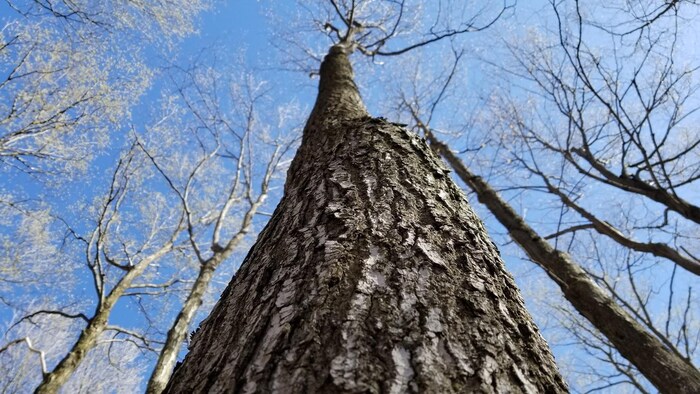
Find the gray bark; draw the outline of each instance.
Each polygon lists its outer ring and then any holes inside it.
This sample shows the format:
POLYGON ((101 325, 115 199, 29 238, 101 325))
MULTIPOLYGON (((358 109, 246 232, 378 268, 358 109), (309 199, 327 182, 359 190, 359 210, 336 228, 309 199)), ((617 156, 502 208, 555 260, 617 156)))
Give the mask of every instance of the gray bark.
MULTIPOLYGON (((203 301, 204 297, 216 270, 221 263, 230 257, 251 229, 253 218, 267 197, 269 177, 271 173, 268 171, 263 182, 261 193, 245 214, 238 232, 222 247, 214 252, 212 256, 200 264, 197 277, 175 321, 169 330, 166 339, 146 388, 146 394, 160 394, 166 387, 176 363, 179 351, 187 335, 187 331, 203 301)), ((218 245, 218 237, 216 228, 213 245, 218 245)), ((225 215, 226 209, 221 214, 225 215)))
POLYGON ((485 181, 471 172, 447 147, 428 132, 427 134, 433 148, 447 160, 459 176, 478 196, 478 200, 486 206, 509 232, 510 236, 521 246, 535 263, 542 267, 545 271, 560 287, 566 299, 613 344, 620 354, 632 363, 662 393, 700 393, 700 371, 679 354, 667 348, 655 337, 649 333, 590 278, 588 274, 577 264, 568 253, 555 249, 526 223, 485 181))
POLYGON ((283 199, 238 272, 211 313, 194 336, 191 350, 165 390, 172 393, 261 392, 299 393, 332 392, 442 393, 459 392, 566 392, 566 388, 548 348, 525 309, 521 297, 481 223, 449 177, 448 172, 423 141, 401 127, 367 115, 355 85, 345 48, 335 45, 323 61, 318 99, 305 129, 302 144, 290 168, 283 199))
POLYGON ((157 361, 146 388, 146 394, 158 394, 162 392, 166 386, 177 360, 178 353, 187 335, 189 325, 203 302, 203 298, 210 283, 216 268, 213 264, 201 266, 198 275, 182 308, 178 314, 173 324, 168 331, 165 343, 160 353, 157 361))

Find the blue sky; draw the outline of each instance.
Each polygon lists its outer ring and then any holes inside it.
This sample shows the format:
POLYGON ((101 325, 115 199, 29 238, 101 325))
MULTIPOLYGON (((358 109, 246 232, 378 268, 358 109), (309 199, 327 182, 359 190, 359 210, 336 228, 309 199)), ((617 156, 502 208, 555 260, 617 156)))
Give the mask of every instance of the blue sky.
MULTIPOLYGON (((302 113, 310 109, 313 103, 317 80, 299 72, 279 71, 281 55, 271 42, 277 27, 264 16, 265 7, 280 7, 279 11, 291 11, 295 3, 291 1, 265 1, 242 0, 217 2, 212 10, 202 15, 198 24, 200 33, 182 40, 178 49, 167 55, 167 63, 186 65, 196 55, 213 47, 220 56, 220 62, 244 58, 249 68, 269 80, 273 103, 282 103, 286 100, 296 100, 302 113)), ((484 92, 490 83, 483 67, 475 58, 482 54, 490 55, 500 49, 489 45, 494 45, 495 32, 487 31, 483 33, 468 35, 461 41, 468 49, 469 55, 462 74, 466 88, 453 93, 453 100, 468 102, 484 92)), ((515 32, 523 33, 534 20, 547 26, 547 22, 540 19, 543 9, 549 11, 544 1, 518 3, 518 11, 514 18, 496 26, 503 35, 515 32)), ((379 83, 387 79, 362 74, 359 79, 370 111, 373 115, 391 117, 380 108, 381 101, 389 92, 379 83)), ((154 105, 158 101, 161 84, 157 82, 139 101, 134 110, 133 124, 140 125, 147 123, 154 105)), ((543 277, 532 272, 540 270, 511 253, 503 256, 520 285, 531 286, 530 279, 543 277)), ((141 324, 140 318, 132 309, 122 303, 115 311, 111 321, 130 326, 141 324)), ((378 70, 399 75, 410 72, 416 65, 412 63, 392 63, 395 59, 390 59, 383 65, 371 65, 378 70), (401 64, 401 69, 392 69, 392 64, 401 64)), ((456 118, 464 108, 457 109, 441 108, 437 121, 449 124, 453 119, 456 124, 463 119, 456 118)), ((425 67, 439 67, 445 64, 429 50, 421 60, 425 67)), ((99 163, 102 170, 108 171, 116 159, 115 155, 106 154, 99 163)), ((163 52, 149 51, 154 64, 161 64, 163 52)), ((9 14, 6 2, 0 2, 0 19, 9 14)), ((73 196, 79 196, 91 191, 77 187, 72 190, 73 196)), ((501 227, 489 222, 491 231, 502 231, 501 227)), ((280 193, 276 193, 276 198, 271 198, 268 205, 273 208, 280 193)), ((355 63, 366 63, 366 59, 356 55, 355 63)), ((534 197, 528 197, 522 205, 533 204, 534 197)), ((536 221, 541 218, 531 213, 527 218, 536 221)), ((460 149, 467 147, 459 139, 456 143, 460 149)), ((320 42, 328 42, 321 34, 317 34, 320 42)), ((240 263, 241 255, 237 255, 235 264, 240 263)), ((560 347, 555 352, 569 351, 560 347)), ((514 249, 500 248, 508 253, 514 249)), ((547 282, 542 287, 551 287, 551 283, 547 282)), ((286 130, 277 130, 282 134, 286 130)), ((102 190, 91 190, 97 193, 102 190)), ((506 237, 498 237, 501 241, 506 237)))
MULTIPOLYGON (((165 61, 186 66, 191 58, 203 51, 213 48, 221 55, 221 60, 238 59, 242 54, 251 69, 256 69, 269 79, 280 102, 292 95, 300 102, 302 108, 312 108, 317 80, 297 72, 275 70, 280 57, 278 52, 271 43, 276 26, 271 26, 271 21, 264 16, 266 7, 281 7, 277 10, 288 12, 296 5, 290 1, 269 1, 241 0, 239 1, 217 1, 212 10, 203 14, 199 19, 199 33, 183 40, 165 61)), ((147 123, 154 104, 159 98, 159 84, 156 78, 156 84, 140 99, 140 103, 133 109, 133 123, 137 125, 147 123)), ((383 88, 368 81, 362 86, 373 90, 365 89, 361 92, 368 100, 370 113, 379 116, 389 116, 377 109, 378 97, 386 97, 383 88)), ((112 321, 131 326, 141 324, 141 318, 122 302, 112 315, 112 321)), ((465 74, 475 92, 481 84, 485 82, 477 65, 470 62, 465 74)), ((108 152, 95 163, 101 171, 108 172, 117 158, 116 153, 112 154, 108 152)), ((491 33, 487 32, 465 37, 462 41, 473 48, 479 49, 478 40, 491 33)), ((83 188, 77 187, 70 190, 66 200, 77 198, 90 192, 83 188)), ((149 51, 153 64, 162 63, 163 52, 149 51)), ((8 10, 7 3, 3 2, 0 5, 0 18, 15 14, 8 10)), ((523 19, 528 20, 538 7, 534 6, 535 10, 521 8, 523 19)), ((384 65, 373 65, 386 70, 394 59, 386 59, 384 65)), ((319 42, 327 42, 325 38, 318 34, 319 42)), ((356 54, 355 61, 365 61, 356 54)), ((426 66, 430 66, 430 58, 426 57, 426 66)), ((91 191, 99 193, 102 188, 95 188, 91 191)), ((274 206, 274 197, 269 205, 274 206)), ((529 3, 524 7, 529 7, 533 3, 529 3)))

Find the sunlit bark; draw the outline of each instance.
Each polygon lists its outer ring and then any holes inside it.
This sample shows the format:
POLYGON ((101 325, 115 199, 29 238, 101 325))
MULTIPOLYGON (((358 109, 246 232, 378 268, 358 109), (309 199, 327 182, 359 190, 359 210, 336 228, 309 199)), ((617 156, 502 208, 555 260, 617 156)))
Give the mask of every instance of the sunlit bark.
POLYGON ((524 308, 523 302, 485 230, 444 168, 423 141, 399 126, 368 116, 353 80, 345 46, 333 46, 322 65, 318 98, 304 133, 304 140, 289 171, 283 200, 214 310, 194 336, 192 347, 182 366, 176 371, 166 392, 474 392, 560 392, 567 391, 547 347, 524 308))

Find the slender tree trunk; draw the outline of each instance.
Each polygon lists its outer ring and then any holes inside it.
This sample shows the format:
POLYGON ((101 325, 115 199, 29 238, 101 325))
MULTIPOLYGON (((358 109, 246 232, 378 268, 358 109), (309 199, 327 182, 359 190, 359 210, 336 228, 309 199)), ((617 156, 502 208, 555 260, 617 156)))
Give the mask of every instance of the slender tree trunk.
MULTIPOLYGON (((159 394, 165 389, 174 368, 180 348, 186 337, 188 328, 201 305, 205 294, 216 270, 221 263, 231 256, 251 229, 253 218, 267 198, 268 188, 271 172, 267 171, 261 186, 261 192, 255 202, 251 204, 244 216, 239 231, 231 237, 224 247, 215 251, 213 255, 201 264, 198 275, 182 308, 168 332, 164 346, 160 353, 154 369, 147 385, 147 394, 159 394)), ((221 219, 225 217, 227 209, 223 209, 221 219)), ((216 234, 214 238, 214 245, 218 245, 216 234)))
POLYGON ((73 346, 69 352, 59 363, 52 372, 45 374, 42 382, 35 390, 35 394, 43 394, 56 393, 68 380, 78 367, 87 354, 95 345, 97 340, 107 325, 109 314, 114 305, 104 302, 94 317, 90 319, 87 326, 81 333, 78 340, 73 346))
POLYGON ((153 372, 148 382, 146 394, 157 394, 162 392, 166 386, 177 360, 178 352, 188 333, 188 327, 202 303, 203 298, 215 271, 215 267, 210 264, 206 264, 201 267, 193 286, 182 308, 178 314, 174 323, 168 331, 164 346, 160 353, 153 372))
POLYGON ((551 354, 524 307, 522 299, 485 230, 439 160, 421 140, 403 128, 367 115, 352 77, 352 72, 344 46, 332 46, 322 65, 318 99, 304 133, 302 144, 289 170, 285 194, 270 221, 216 307, 194 336, 192 347, 182 366, 177 369, 166 391, 173 393, 260 392, 301 393, 328 392, 423 392, 430 393, 469 392, 566 392, 551 354))
POLYGON ((163 246, 156 252, 145 258, 126 273, 103 300, 99 304, 96 312, 80 335, 78 340, 67 354, 50 373, 44 375, 43 381, 35 390, 35 394, 49 394, 55 393, 64 385, 79 366, 87 354, 95 345, 100 336, 106 329, 111 311, 118 300, 131 285, 136 278, 140 276, 149 265, 164 255, 172 246, 172 240, 163 246))
POLYGON ((532 229, 525 222, 484 180, 475 175, 442 143, 435 138, 431 133, 427 132, 432 147, 448 161, 462 180, 477 194, 478 198, 508 230, 510 235, 526 252, 534 262, 541 266, 560 287, 566 299, 610 341, 620 353, 624 357, 637 367, 642 374, 663 393, 700 393, 700 371, 680 355, 666 348, 657 338, 650 334, 591 279, 587 273, 575 263, 569 254, 555 249, 532 229))

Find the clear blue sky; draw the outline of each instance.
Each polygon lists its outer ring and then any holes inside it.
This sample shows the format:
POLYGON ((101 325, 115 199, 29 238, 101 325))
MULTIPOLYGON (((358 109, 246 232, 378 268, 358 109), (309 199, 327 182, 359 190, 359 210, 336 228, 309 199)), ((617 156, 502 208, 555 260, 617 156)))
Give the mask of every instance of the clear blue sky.
MULTIPOLYGON (((243 53, 250 68, 256 69, 270 81, 274 94, 279 96, 280 103, 292 97, 299 101, 301 108, 310 109, 313 104, 316 81, 301 73, 275 70, 275 62, 281 58, 271 43, 276 27, 264 15, 264 8, 274 6, 288 11, 295 6, 295 2, 286 0, 270 1, 241 0, 237 1, 218 1, 210 11, 200 17, 199 34, 186 38, 180 45, 181 50, 174 51, 175 56, 168 60, 185 66, 190 58, 201 52, 204 48, 213 48, 222 55, 222 60, 238 58, 243 53)), ((545 0, 519 2, 516 17, 494 27, 502 32, 507 31, 524 33, 529 24, 535 21, 547 25, 542 19, 543 11, 550 12, 545 0)), ((482 67, 472 58, 465 68, 464 77, 469 83, 469 91, 459 92, 464 98, 478 94, 483 86, 490 83, 482 73, 482 67)), ((536 276, 527 270, 540 271, 530 263, 513 256, 503 256, 520 285, 527 285, 530 278, 541 278, 541 274, 536 276)), ((137 125, 147 123, 152 105, 159 97, 158 82, 140 101, 134 109, 134 123, 137 125)), ((135 327, 141 323, 141 317, 134 313, 135 307, 121 302, 111 318, 112 322, 135 327)), ((382 97, 385 93, 382 86, 364 83, 362 93, 368 100, 370 113, 379 116, 392 117, 379 111, 377 97, 382 97)), ((469 55, 499 50, 488 46, 494 44, 479 44, 487 36, 495 34, 492 30, 466 37, 463 41, 473 53, 469 55)), ((101 168, 106 171, 113 163, 117 156, 107 154, 101 160, 101 168)), ((11 14, 6 2, 0 2, 0 20, 11 14)), ((97 193, 103 191, 77 187, 72 191, 77 195, 92 192, 97 193)), ((437 60, 433 65, 437 67, 445 66, 437 58, 426 58, 426 63, 437 60)), ((161 52, 150 53, 156 63, 160 61, 161 52)), ((697 44, 689 48, 693 57, 697 50, 697 44)), ((8 319, 8 315, 0 309, 0 319, 8 319)), ((555 353, 569 351, 565 348, 555 349, 555 353)), ((271 199, 270 203, 274 207, 276 200, 271 199)), ((500 230, 500 225, 491 228, 500 230)), ((319 33, 319 40, 325 39, 319 33)), ((447 111, 444 116, 452 116, 447 111)), ((548 281, 546 286, 552 286, 548 281)))

